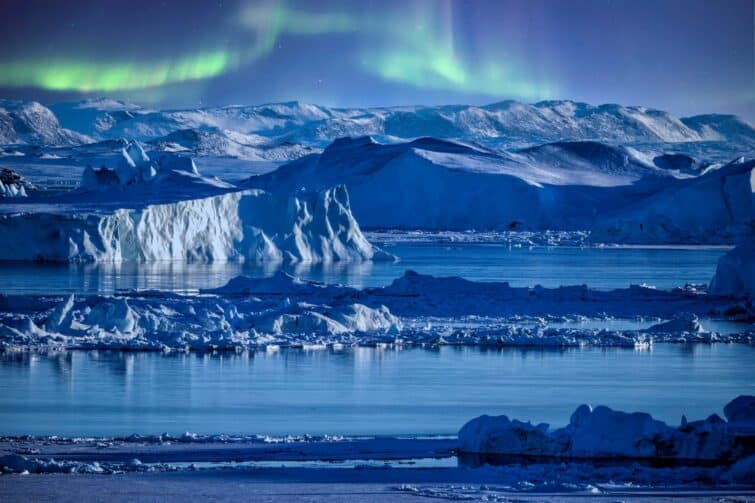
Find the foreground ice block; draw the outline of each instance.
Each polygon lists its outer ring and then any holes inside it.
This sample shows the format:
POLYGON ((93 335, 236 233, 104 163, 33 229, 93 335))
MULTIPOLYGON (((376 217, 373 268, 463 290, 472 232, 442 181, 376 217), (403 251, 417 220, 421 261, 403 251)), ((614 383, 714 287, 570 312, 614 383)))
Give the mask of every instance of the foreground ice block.
POLYGON ((728 422, 715 413, 703 420, 689 422, 683 417, 680 427, 672 427, 646 413, 616 411, 604 406, 591 407, 583 404, 572 413, 568 426, 554 430, 544 423, 535 425, 501 416, 493 417, 484 415, 467 422, 459 432, 459 450, 466 453, 536 456, 566 458, 622 458, 735 461, 755 454, 752 441, 755 436, 755 397, 742 395, 729 403, 724 409, 728 422))

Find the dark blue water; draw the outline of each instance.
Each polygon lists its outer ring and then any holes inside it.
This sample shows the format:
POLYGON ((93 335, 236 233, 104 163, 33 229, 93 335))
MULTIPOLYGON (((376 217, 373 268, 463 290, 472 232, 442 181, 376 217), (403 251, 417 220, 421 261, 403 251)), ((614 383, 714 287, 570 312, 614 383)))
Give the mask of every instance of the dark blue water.
POLYGON ((472 348, 385 350, 370 348, 313 351, 291 350, 269 353, 167 356, 153 353, 71 352, 52 357, 25 353, 0 354, 0 434, 123 435, 137 432, 146 434, 196 432, 204 433, 295 434, 454 434, 466 420, 486 412, 562 425, 579 403, 604 404, 624 410, 644 410, 676 425, 683 413, 691 419, 722 411, 724 404, 740 393, 755 394, 755 347, 743 345, 664 345, 645 351, 623 349, 593 349, 554 351, 511 349, 486 351, 472 348))
MULTIPOLYGON (((409 269, 428 274, 444 276, 461 276, 473 280, 508 281, 517 286, 533 286, 537 284, 550 287, 571 284, 586 284, 594 288, 616 288, 642 283, 652 284, 660 288, 670 288, 690 283, 708 283, 714 274, 717 260, 726 251, 719 249, 566 248, 510 248, 500 245, 460 244, 447 245, 429 244, 399 244, 386 249, 402 259, 397 263, 378 262, 354 263, 338 263, 327 266, 287 266, 282 269, 294 275, 326 282, 349 284, 357 287, 386 285, 409 269)), ((270 275, 279 270, 277 266, 260 267, 253 264, 188 264, 167 262, 154 264, 49 265, 21 264, 0 264, 0 293, 111 293, 120 289, 155 289, 185 291, 220 286, 239 274, 254 276, 270 275)))

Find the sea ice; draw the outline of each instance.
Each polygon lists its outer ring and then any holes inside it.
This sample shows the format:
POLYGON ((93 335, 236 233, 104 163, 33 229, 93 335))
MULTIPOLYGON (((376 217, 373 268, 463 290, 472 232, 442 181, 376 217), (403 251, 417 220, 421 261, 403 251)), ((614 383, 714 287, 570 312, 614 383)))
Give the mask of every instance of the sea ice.
POLYGON ((409 271, 388 286, 362 289, 304 281, 280 272, 268 278, 235 277, 222 287, 185 295, 159 291, 127 292, 112 296, 0 296, 0 348, 76 348, 193 349, 197 350, 250 348, 272 346, 401 344, 564 347, 595 346, 646 347, 656 342, 752 342, 753 334, 743 324, 743 331, 727 335, 703 331, 694 313, 644 330, 618 330, 574 328, 551 328, 544 317, 533 323, 522 323, 524 317, 546 316, 560 321, 565 316, 623 316, 672 317, 679 311, 702 314, 729 311, 731 300, 681 289, 669 291, 636 287, 607 291, 593 290, 586 287, 534 288, 514 288, 505 283, 474 282, 458 278, 434 278, 409 271))

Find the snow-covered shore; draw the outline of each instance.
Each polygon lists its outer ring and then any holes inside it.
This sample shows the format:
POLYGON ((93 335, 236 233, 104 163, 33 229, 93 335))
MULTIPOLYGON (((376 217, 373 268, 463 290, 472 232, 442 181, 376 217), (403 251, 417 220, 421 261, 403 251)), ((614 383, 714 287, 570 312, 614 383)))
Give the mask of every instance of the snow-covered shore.
POLYGON ((270 346, 299 346, 402 344, 565 347, 590 345, 605 346, 647 346, 657 342, 753 342, 753 325, 743 324, 740 332, 722 334, 705 330, 697 316, 746 316, 748 312, 740 300, 709 295, 695 289, 660 290, 638 286, 607 291, 594 290, 585 286, 517 288, 506 283, 474 282, 459 278, 438 278, 409 271, 386 287, 360 289, 300 280, 281 272, 269 278, 236 277, 222 287, 188 295, 156 291, 131 292, 112 296, 71 296, 67 298, 43 296, 0 296, 0 346, 11 349, 37 348, 82 349, 93 348, 162 350, 188 349, 201 350, 255 348, 270 346), (636 317, 656 317, 667 321, 639 330, 612 330, 605 328, 549 327, 549 322, 583 318, 636 317))

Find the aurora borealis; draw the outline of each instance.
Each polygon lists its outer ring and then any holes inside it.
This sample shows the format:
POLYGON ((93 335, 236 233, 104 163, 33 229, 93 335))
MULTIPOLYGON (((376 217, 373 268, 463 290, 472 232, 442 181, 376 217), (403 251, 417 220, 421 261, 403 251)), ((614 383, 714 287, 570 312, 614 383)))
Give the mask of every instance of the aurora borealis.
POLYGON ((171 83, 210 78, 220 74, 229 67, 231 58, 226 52, 218 51, 164 61, 137 63, 92 63, 62 60, 9 63, 0 63, 0 80, 4 85, 17 86, 29 86, 58 91, 105 92, 139 89, 160 86, 171 83))
POLYGON ((436 103, 480 103, 506 99, 524 100, 563 99, 650 105, 682 113, 727 111, 754 116, 753 1, 651 0, 455 0, 315 1, 275 0, 165 1, 66 1, 54 2, 7 0, 0 26, 0 93, 5 97, 54 101, 102 95, 169 106, 298 100, 332 105, 359 106, 436 103))

